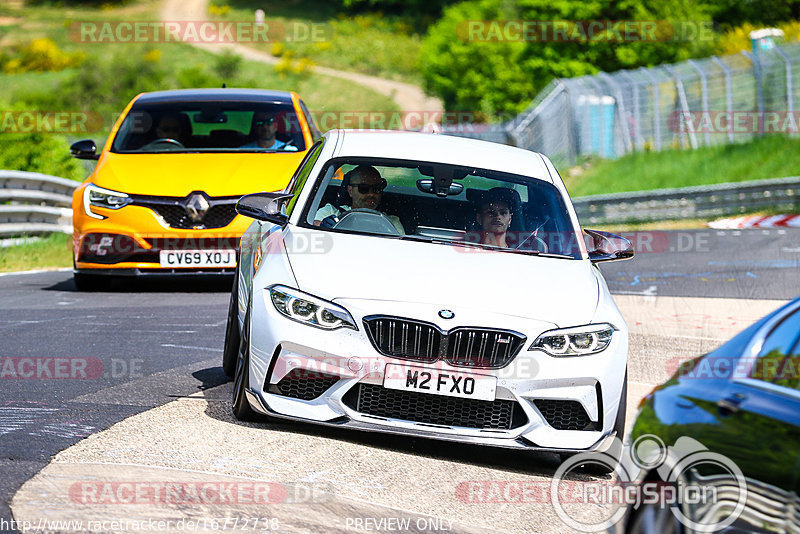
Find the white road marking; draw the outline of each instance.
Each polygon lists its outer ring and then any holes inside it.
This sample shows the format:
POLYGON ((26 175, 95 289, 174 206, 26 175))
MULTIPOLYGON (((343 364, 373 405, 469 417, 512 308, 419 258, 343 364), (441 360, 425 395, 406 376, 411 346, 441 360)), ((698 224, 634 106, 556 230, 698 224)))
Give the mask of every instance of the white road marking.
POLYGON ((4 273, 0 273, 0 277, 16 275, 20 275, 35 274, 47 272, 63 272, 72 271, 72 268, 60 268, 56 269, 44 269, 24 271, 20 271, 4 273))
POLYGON ((193 346, 182 345, 172 344, 161 344, 162 347, 178 348, 191 349, 199 350, 212 351, 222 352, 222 350, 224 349, 193 346))
POLYGON ((20 430, 29 425, 34 424, 40 415, 57 411, 59 409, 51 408, 10 407, 0 408, 0 436, 12 432, 20 430))

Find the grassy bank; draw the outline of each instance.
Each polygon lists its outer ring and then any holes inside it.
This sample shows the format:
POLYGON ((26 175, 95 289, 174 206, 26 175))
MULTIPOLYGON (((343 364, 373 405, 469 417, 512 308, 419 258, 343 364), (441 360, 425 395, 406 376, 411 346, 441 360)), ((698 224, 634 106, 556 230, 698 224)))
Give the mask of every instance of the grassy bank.
MULTIPOLYGON (((2 6, 3 21, 0 27, 0 62, 5 67, 0 73, 0 109, 53 112, 62 111, 92 112, 102 116, 102 125, 89 133, 64 135, 48 134, 67 153, 69 141, 90 137, 101 145, 125 105, 140 92, 195 87, 249 87, 297 92, 312 110, 345 110, 396 111, 397 107, 392 99, 352 82, 311 73, 307 70, 279 69, 271 65, 243 60, 236 55, 219 56, 183 43, 101 43, 81 42, 71 24, 75 21, 130 21, 157 20, 161 2, 157 0, 142 0, 112 9, 81 7, 29 6, 16 2, 2 6), (8 65, 25 59, 25 49, 39 38, 48 38, 46 59, 76 56, 82 58, 69 66, 39 70, 9 69, 8 65)), ((24 166, 15 169, 57 174, 52 167, 37 166, 38 158, 26 158, 24 152, 38 144, 38 140, 13 138, 4 130, 0 130, 0 161, 30 161, 24 166), (3 157, 2 151, 13 150, 13 157, 3 157)), ((85 173, 72 170, 67 175, 79 174, 85 177, 85 173)))
POLYGON ((418 66, 420 48, 424 25, 432 21, 417 20, 381 13, 346 15, 337 11, 337 5, 323 0, 311 0, 303 2, 275 2, 266 7, 262 0, 212 0, 210 17, 230 21, 253 21, 255 9, 266 9, 266 19, 286 31, 287 40, 278 45, 271 43, 252 43, 253 47, 271 53, 277 57, 308 58, 316 64, 344 70, 354 71, 417 84, 422 82, 418 66), (319 38, 302 38, 305 29, 315 27, 319 30, 319 38), (296 34, 299 38, 291 39, 296 34))
POLYGON ((34 269, 72 267, 71 242, 71 235, 58 233, 49 235, 34 241, 0 248, 0 272, 8 272, 34 269))
POLYGON ((571 197, 630 191, 639 191, 783 177, 800 175, 800 139, 777 136, 765 136, 750 143, 700 148, 696 150, 668 150, 660 152, 640 152, 615 160, 603 160, 592 164, 585 169, 572 169, 563 174, 571 197))

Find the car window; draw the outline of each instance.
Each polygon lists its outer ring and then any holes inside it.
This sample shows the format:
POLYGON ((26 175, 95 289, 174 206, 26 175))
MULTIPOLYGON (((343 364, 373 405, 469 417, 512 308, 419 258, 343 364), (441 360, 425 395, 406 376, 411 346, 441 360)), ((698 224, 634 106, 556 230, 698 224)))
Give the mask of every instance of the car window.
POLYGON ((182 102, 151 104, 135 104, 123 121, 112 145, 112 152, 127 153, 194 152, 211 151, 216 152, 253 151, 276 152, 293 152, 305 150, 305 143, 296 113, 291 103, 235 102, 182 102))
POLYGON ((784 318, 766 337, 755 362, 750 372, 750 377, 793 389, 800 389, 800 310, 784 318))
POLYGON ((314 192, 304 211, 302 223, 307 226, 316 226, 327 230, 380 235, 441 242, 457 245, 488 247, 507 251, 562 255, 570 259, 581 259, 577 238, 561 193, 550 183, 544 180, 488 170, 422 162, 352 158, 339 158, 328 163, 318 178, 314 192), (433 182, 441 179, 450 182, 449 189, 436 191, 433 182), (346 187, 344 182, 351 182, 364 189, 359 192, 355 186, 346 187), (340 218, 346 215, 350 223, 344 224, 340 218), (371 190, 376 183, 379 190, 371 190), (366 175, 373 176, 365 182, 366 175))
POLYGON ((325 142, 325 138, 320 138, 311 148, 304 159, 299 166, 285 190, 285 192, 295 195, 286 205, 286 213, 291 214, 297 202, 300 192, 303 188, 308 178, 322 151, 325 142))
POLYGON ((305 117, 312 135, 312 139, 316 140, 316 139, 322 135, 314 120, 312 115, 309 111, 304 102, 301 99, 299 103, 301 110, 305 117))

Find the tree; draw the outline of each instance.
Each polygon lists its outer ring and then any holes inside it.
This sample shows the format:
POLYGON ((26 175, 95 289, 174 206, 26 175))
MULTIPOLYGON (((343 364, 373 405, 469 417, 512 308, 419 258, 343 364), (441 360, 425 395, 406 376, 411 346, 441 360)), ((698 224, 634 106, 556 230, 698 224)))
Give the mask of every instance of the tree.
POLYGON ((421 68, 426 88, 441 98, 448 110, 477 112, 495 116, 522 111, 532 100, 553 78, 569 77, 684 60, 714 46, 709 17, 688 0, 665 0, 650 6, 639 0, 593 0, 585 3, 568 0, 471 0, 446 8, 441 20, 430 27, 422 45, 421 68), (612 21, 633 21, 639 36, 612 21), (513 31, 524 21, 534 30, 529 34, 513 31), (589 25, 590 20, 604 23, 601 30, 589 25), (698 40, 698 30, 703 30, 706 41, 698 40), (566 29, 566 33, 555 33, 556 27, 566 29))

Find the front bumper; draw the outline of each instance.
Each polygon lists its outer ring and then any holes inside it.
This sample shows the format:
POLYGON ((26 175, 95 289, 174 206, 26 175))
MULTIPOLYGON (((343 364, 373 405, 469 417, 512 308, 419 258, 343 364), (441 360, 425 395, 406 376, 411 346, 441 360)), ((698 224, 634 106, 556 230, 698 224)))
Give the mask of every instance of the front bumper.
MULTIPOLYGON (((601 353, 585 357, 556 358, 539 351, 526 350, 540 333, 553 328, 553 324, 516 317, 489 314, 477 308, 454 310, 460 323, 431 318, 431 305, 376 301, 335 301, 347 308, 359 326, 359 330, 344 329, 325 331, 289 320, 279 314, 264 296, 265 289, 253 293, 251 313, 252 318, 250 376, 248 399, 254 410, 271 416, 332 426, 516 449, 555 451, 565 453, 592 450, 603 451, 610 445, 625 372, 628 344, 625 324, 613 320, 619 329, 608 348, 601 353), (522 349, 508 365, 500 369, 476 369, 472 371, 440 361, 426 364, 381 355, 371 344, 361 319, 374 313, 403 317, 418 317, 438 324, 445 331, 459 326, 479 324, 487 328, 502 328, 524 333, 527 339, 522 349), (449 424, 441 413, 454 414, 453 421, 461 421, 457 413, 463 408, 461 399, 416 392, 399 392, 392 397, 404 406, 421 400, 438 414, 435 420, 417 416, 421 410, 409 410, 407 418, 398 414, 397 406, 391 406, 392 417, 361 408, 363 391, 381 391, 387 365, 391 364, 430 368, 449 373, 471 373, 496 378, 496 401, 513 405, 514 414, 508 425, 449 424), (323 376, 334 383, 317 396, 300 398, 280 392, 280 382, 296 372, 323 376), (546 403, 581 409, 588 423, 579 430, 564 426, 565 417, 556 417, 542 408, 546 403)), ((481 402, 470 399, 471 406, 481 402)))
POLYGON ((162 266, 160 259, 160 250, 182 251, 187 250, 237 250, 241 236, 252 221, 242 216, 237 216, 227 225, 221 228, 201 229, 179 229, 170 227, 153 210, 140 206, 130 205, 117 210, 93 208, 96 212, 108 217, 102 220, 89 217, 84 213, 82 205, 74 209, 73 254, 75 272, 124 276, 134 276, 146 274, 233 274, 236 266, 214 267, 175 267, 162 266))

